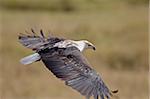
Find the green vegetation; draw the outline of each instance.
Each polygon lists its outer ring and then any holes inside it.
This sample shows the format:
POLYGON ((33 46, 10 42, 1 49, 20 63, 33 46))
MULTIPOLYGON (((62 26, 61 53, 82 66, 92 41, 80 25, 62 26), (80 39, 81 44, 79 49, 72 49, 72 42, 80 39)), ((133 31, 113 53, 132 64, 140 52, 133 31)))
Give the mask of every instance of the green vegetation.
POLYGON ((2 8, 6 9, 21 10, 41 10, 46 11, 44 10, 51 11, 64 11, 68 12, 73 11, 90 10, 92 9, 97 10, 103 9, 105 8, 109 9, 107 8, 112 8, 112 6, 114 6, 122 4, 135 5, 148 5, 148 1, 150 0, 112 0, 114 1, 110 0, 1 0, 0 4, 2 8))
POLYGON ((114 1, 106 0, 47 0, 4 0, 0 1, 0 5, 2 9, 0 11, 1 19, 1 23, 0 34, 1 32, 0 49, 1 58, 0 63, 1 71, 0 82, 2 91, 0 93, 2 95, 2 99, 70 99, 71 96, 74 99, 82 99, 82 97, 76 92, 67 87, 59 80, 54 77, 44 66, 41 62, 32 64, 28 66, 24 66, 18 62, 23 57, 33 52, 23 47, 18 43, 17 36, 20 32, 24 33, 25 30, 30 31, 31 28, 38 32, 42 28, 47 34, 51 31, 52 35, 78 40, 79 39, 86 39, 92 42, 98 49, 94 52, 89 50, 84 53, 95 70, 99 72, 106 83, 112 89, 119 89, 119 93, 112 99, 148 99, 148 78, 147 80, 148 70, 148 0, 112 0, 114 1))

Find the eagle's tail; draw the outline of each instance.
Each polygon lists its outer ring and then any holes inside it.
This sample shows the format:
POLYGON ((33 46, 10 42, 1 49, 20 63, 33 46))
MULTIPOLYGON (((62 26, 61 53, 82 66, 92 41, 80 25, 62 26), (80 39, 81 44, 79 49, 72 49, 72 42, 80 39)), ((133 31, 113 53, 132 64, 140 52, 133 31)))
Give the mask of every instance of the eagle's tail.
POLYGON ((34 53, 34 54, 27 56, 21 59, 20 61, 22 64, 27 65, 40 60, 41 58, 39 54, 38 53, 34 53))

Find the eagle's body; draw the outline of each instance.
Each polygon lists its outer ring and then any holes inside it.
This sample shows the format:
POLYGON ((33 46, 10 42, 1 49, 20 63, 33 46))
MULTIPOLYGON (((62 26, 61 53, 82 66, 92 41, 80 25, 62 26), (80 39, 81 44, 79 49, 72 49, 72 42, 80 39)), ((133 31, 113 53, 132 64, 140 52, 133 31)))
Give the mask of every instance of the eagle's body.
POLYGON ((106 97, 109 99, 112 94, 111 93, 111 92, 104 83, 99 75, 100 74, 95 73, 97 72, 91 68, 86 59, 82 54, 81 52, 86 49, 89 48, 94 48, 92 44, 87 41, 79 41, 67 40, 54 37, 45 38, 42 32, 41 33, 42 36, 38 36, 34 34, 33 36, 29 35, 20 35, 19 38, 20 43, 27 47, 28 48, 30 48, 36 51, 36 53, 32 55, 26 57, 21 60, 22 63, 25 64, 29 64, 36 61, 42 60, 45 65, 56 77, 61 79, 61 80, 65 81, 65 84, 71 87, 79 92, 83 95, 88 99, 92 96, 95 98, 93 99, 98 99, 99 96, 103 99, 106 97))

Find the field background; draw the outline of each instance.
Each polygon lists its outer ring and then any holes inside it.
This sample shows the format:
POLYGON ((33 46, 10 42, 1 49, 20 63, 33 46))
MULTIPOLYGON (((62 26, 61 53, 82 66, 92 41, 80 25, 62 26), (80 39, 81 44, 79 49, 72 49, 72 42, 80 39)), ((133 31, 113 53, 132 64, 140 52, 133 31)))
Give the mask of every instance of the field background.
POLYGON ((0 86, 0 99, 85 99, 79 93, 64 85, 63 82, 54 77, 51 72, 49 72, 41 62, 36 63, 26 66, 19 63, 20 59, 32 53, 32 51, 25 48, 18 43, 17 37, 19 33, 24 33, 26 29, 26 31, 30 31, 31 28, 38 32, 42 28, 47 34, 51 31, 52 35, 78 40, 79 39, 86 39, 92 42, 97 48, 96 52, 89 50, 84 52, 84 54, 88 59, 92 66, 96 71, 100 73, 104 81, 109 87, 111 89, 117 89, 120 91, 111 99, 148 99, 148 68, 149 70, 148 63, 148 0, 0 0, 0 19, 1 17, 0 26, 0 86))

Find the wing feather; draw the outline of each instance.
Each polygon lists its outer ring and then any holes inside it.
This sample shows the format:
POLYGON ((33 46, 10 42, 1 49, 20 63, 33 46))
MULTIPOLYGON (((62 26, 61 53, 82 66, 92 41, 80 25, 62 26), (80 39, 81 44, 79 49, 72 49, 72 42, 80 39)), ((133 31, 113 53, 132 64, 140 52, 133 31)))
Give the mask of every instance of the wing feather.
POLYGON ((54 44, 58 42, 65 40, 61 38, 53 37, 49 36, 48 38, 45 37, 43 32, 41 29, 40 32, 41 35, 37 35, 33 29, 31 29, 32 35, 31 33, 25 34, 20 33, 18 37, 20 43, 24 46, 33 50, 37 50, 35 51, 39 50, 44 49, 48 47, 53 47, 54 44))
POLYGON ((44 50, 40 52, 39 53, 43 62, 48 69, 51 70, 54 75, 59 78, 65 81, 65 84, 71 87, 79 92, 83 95, 87 97, 87 99, 91 97, 92 96, 95 98, 93 99, 98 99, 98 97, 101 97, 101 99, 104 99, 105 96, 108 99, 111 95, 110 91, 104 83, 100 77, 89 65, 85 60, 86 60, 77 48, 71 47, 70 48, 72 49, 65 48, 67 49, 55 48, 49 49, 48 51, 44 51, 44 50), (81 61, 82 60, 84 61, 81 61))

